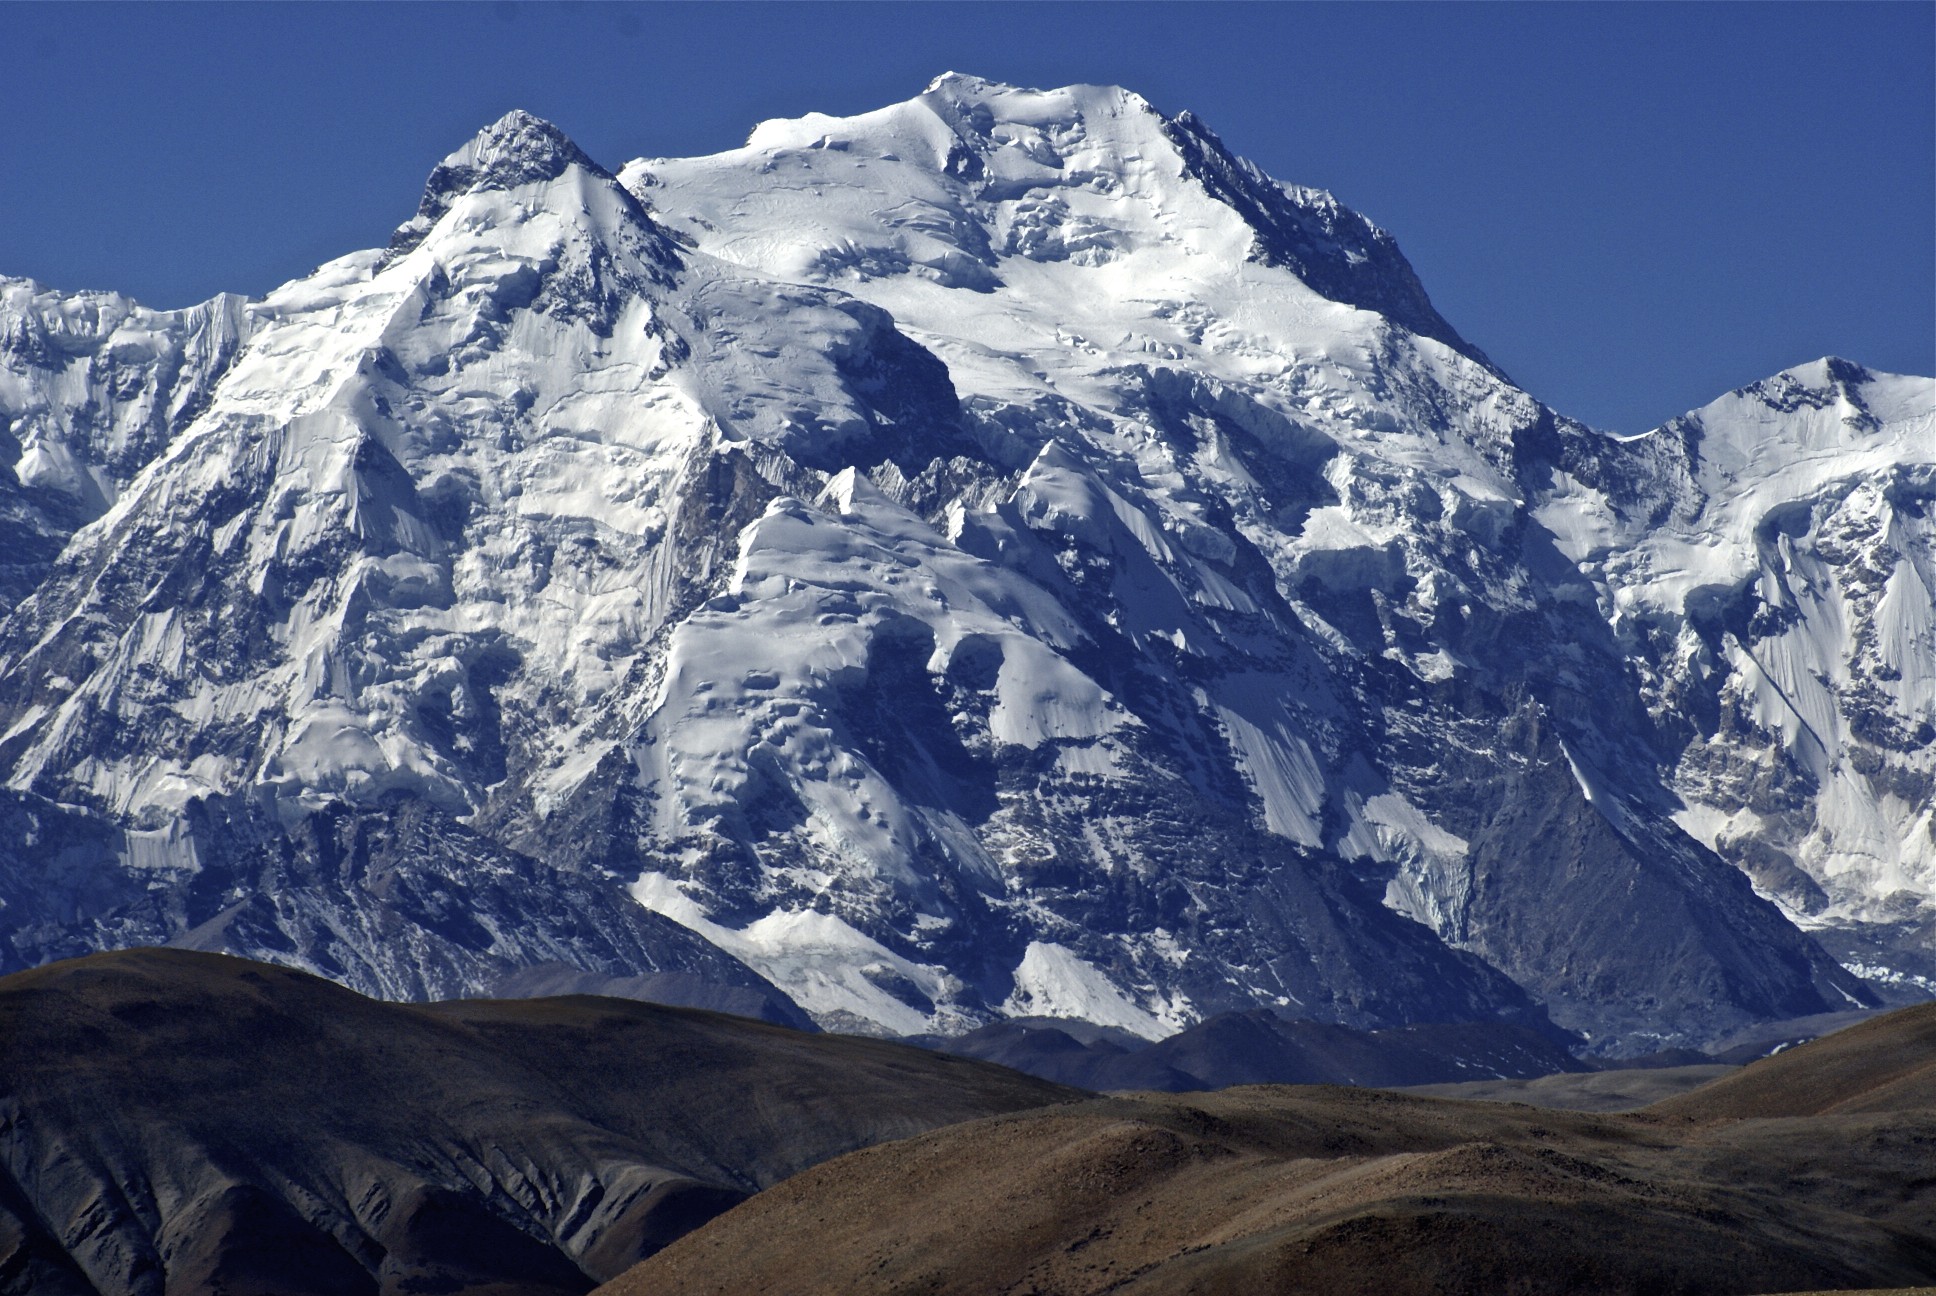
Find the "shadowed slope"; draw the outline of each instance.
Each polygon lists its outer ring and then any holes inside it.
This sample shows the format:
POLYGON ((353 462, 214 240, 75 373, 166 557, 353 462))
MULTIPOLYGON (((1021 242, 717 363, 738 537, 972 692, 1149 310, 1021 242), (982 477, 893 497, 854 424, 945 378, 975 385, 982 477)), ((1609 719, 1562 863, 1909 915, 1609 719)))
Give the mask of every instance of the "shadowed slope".
POLYGON ((375 1002, 304 973, 215 955, 143 949, 89 957, 0 979, 0 1291, 102 1293, 451 1291, 517 1293, 581 1292, 748 1194, 829 1156, 947 1122, 1056 1101, 1071 1092, 994 1067, 877 1041, 814 1035, 715 1013, 593 997, 406 1005, 375 1002))
POLYGON ((982 1120, 857 1153, 815 1168, 735 1208, 603 1289, 616 1296, 734 1293, 1036 1292, 1046 1296, 1098 1293, 1748 1293, 1936 1281, 1936 1191, 1927 1175, 1936 1117, 1928 1092, 1909 1083, 1936 1059, 1936 1010, 1918 1008, 1753 1065, 1707 1089, 1632 1115, 1598 1115, 1330 1088, 1255 1087, 1184 1096, 1135 1095, 982 1120), (1803 1085, 1798 1118, 1760 1094, 1803 1085))
POLYGON ((998 1063, 1054 1081, 1096 1091, 1192 1091, 1262 1083, 1333 1084, 1387 1087, 1447 1083, 1481 1077, 1533 1077, 1587 1069, 1555 1037, 1561 1033, 1498 1022, 1428 1023, 1374 1032, 1285 1017, 1265 1008, 1217 1015, 1154 1043, 1064 1020, 999 1021, 954 1038, 930 1037, 922 1042, 943 1051, 998 1063))

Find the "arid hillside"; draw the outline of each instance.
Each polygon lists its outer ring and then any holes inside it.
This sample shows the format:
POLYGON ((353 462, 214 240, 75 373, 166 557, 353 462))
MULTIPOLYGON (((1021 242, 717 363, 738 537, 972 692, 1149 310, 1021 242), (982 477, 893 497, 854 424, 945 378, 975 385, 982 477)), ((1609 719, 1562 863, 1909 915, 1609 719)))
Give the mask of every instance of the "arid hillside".
POLYGON ((1204 1094, 1118 1097, 971 1122, 840 1158, 795 1177, 690 1234, 603 1290, 611 1296, 692 1296, 760 1291, 779 1296, 905 1292, 1086 1296, 1091 1293, 1473 1293, 1752 1293, 1936 1283, 1936 1005, 1904 1010, 1754 1064, 1712 1084, 1632 1114, 1592 1114, 1329 1087, 1254 1086, 1204 1094))
POLYGON ((1074 1092, 999 1067, 881 1041, 813 1034, 709 1012, 594 997, 402 1005, 374 1001, 299 971, 175 949, 94 955, 0 979, 0 1292, 52 1296, 156 1296, 212 1292, 290 1296, 437 1291, 529 1296, 582 1292, 740 1199, 827 1157, 955 1121, 1067 1099, 1074 1092))

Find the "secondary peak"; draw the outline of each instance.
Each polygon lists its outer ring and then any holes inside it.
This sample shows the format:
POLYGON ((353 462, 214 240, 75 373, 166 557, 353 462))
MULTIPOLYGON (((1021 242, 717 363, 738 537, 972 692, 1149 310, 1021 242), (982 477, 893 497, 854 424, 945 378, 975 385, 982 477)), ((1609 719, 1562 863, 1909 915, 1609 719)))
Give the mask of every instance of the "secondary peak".
POLYGON ((554 180, 575 165, 608 179, 610 174, 591 159, 553 123, 521 109, 513 109, 485 128, 460 148, 446 157, 429 175, 416 217, 396 231, 391 248, 401 251, 413 247, 459 196, 469 193, 505 189, 554 180))

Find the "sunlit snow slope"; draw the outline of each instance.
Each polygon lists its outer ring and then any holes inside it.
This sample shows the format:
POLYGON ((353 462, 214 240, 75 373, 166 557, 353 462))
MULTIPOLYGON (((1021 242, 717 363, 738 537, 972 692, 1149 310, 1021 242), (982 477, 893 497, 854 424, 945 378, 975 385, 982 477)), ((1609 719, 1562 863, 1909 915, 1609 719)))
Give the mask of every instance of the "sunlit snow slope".
POLYGON ((1617 442, 1562 419, 1519 390, 1439 316, 1389 236, 1319 192, 1277 184, 1203 128, 1114 88, 1023 91, 950 74, 914 100, 857 118, 762 123, 741 151, 603 170, 545 122, 512 113, 444 162, 388 248, 345 257, 267 297, 173 317, 67 297, 21 285, 4 298, 5 505, 46 551, 0 630, 0 758, 19 835, 0 843, 0 948, 17 964, 100 945, 169 939, 293 962, 393 996, 480 990, 534 962, 780 990, 825 1024, 885 1032, 956 1031, 1001 1014, 1076 1016, 1156 1037, 1221 1009, 1259 1005, 1354 1025, 1546 1015, 1608 1049, 1640 1050, 1870 998, 1781 908, 1897 950, 1928 899, 1932 644, 1928 380, 1877 378, 1835 361, 1791 372, 1638 441, 1617 442), (104 354, 146 364, 145 458, 88 386, 104 354))

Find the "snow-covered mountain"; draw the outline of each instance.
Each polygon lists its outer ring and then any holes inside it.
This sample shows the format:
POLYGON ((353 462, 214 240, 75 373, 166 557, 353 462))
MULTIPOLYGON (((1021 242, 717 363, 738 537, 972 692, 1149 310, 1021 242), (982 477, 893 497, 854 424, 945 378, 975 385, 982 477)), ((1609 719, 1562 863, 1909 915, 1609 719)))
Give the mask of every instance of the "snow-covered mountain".
POLYGON ((12 283, 1 303, 6 517, 32 538, 0 637, 0 757, 15 834, 0 840, 0 944, 8 966, 102 945, 169 940, 284 960, 396 997, 482 990, 534 962, 778 988, 825 1024, 899 1033, 962 1030, 999 1015, 1070 1015, 1156 1037, 1220 1010, 1258 1006, 1360 1026, 1544 1014, 1613 1051, 1710 1038, 1749 1020, 1823 1012, 1872 995, 1790 919, 1867 942, 1849 961, 1907 976, 1930 892, 1932 384, 1828 362, 1792 371, 1640 439, 1616 441, 1561 418, 1519 389, 1439 316, 1389 236, 1320 192, 1275 183, 1203 127, 1115 88, 1025 91, 950 74, 911 101, 860 117, 763 123, 740 151, 603 170, 547 123, 513 112, 445 161, 388 247, 344 257, 266 297, 171 315, 12 283))
POLYGON ((1929 380, 1871 374, 1845 361, 1827 358, 1731 394, 1644 437, 1620 441, 1567 432, 1533 451, 1525 478, 1535 513, 1596 586, 1603 613, 1640 673, 1642 691, 1673 763, 1668 782, 1685 802, 1676 821, 1749 874, 1760 890, 1854 966, 1886 983, 1936 990, 1936 943, 1929 940, 1932 897, 1936 895, 1936 603, 1936 417, 1929 380))
POLYGON ((148 311, 118 294, 91 292, 62 295, 25 280, 0 278, 0 407, 7 421, 0 429, 0 534, 0 607, 10 608, 37 585, 76 528, 102 515, 140 469, 205 407, 212 386, 235 355, 247 331, 244 299, 227 294, 188 311, 148 311))

